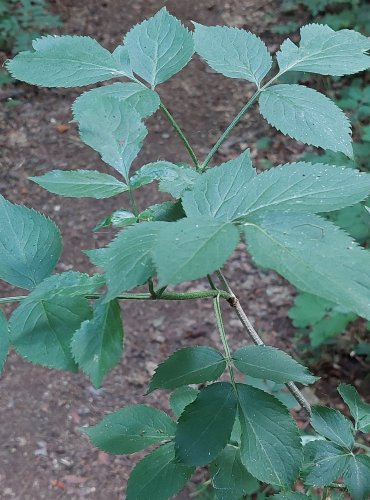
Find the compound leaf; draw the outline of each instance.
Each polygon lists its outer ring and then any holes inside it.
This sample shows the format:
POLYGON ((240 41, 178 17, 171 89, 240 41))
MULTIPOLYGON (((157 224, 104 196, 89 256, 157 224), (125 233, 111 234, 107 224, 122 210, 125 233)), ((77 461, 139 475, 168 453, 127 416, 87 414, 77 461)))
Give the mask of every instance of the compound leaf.
POLYGON ((177 418, 179 417, 184 410, 186 406, 193 402, 196 398, 199 392, 198 390, 188 386, 178 387, 171 395, 170 398, 170 405, 173 412, 177 418))
POLYGON ((38 212, 20 205, 12 204, 0 195, 0 250, 1 254, 0 265, 0 278, 18 287, 32 289, 46 277, 50 274, 58 260, 61 252, 61 237, 58 229, 52 221, 38 212))
POLYGON ((352 455, 349 460, 349 465, 347 470, 344 475, 344 482, 350 493, 353 500, 365 500, 370 493, 370 483, 369 479, 370 475, 370 457, 366 455, 352 455))
POLYGON ((285 40, 276 56, 280 68, 280 72, 293 71, 300 71, 316 73, 324 75, 341 76, 347 74, 352 74, 370 68, 370 58, 366 53, 370 48, 370 43, 369 38, 353 30, 340 30, 336 32, 326 25, 312 24, 301 27, 300 31, 301 39, 299 48, 289 39, 285 40))
POLYGON ((304 482, 308 485, 323 486, 331 483, 339 478, 347 468, 349 463, 350 453, 332 442, 317 440, 305 445, 304 450, 305 454, 306 468, 307 475, 304 482))
POLYGON ((303 457, 301 446, 299 431, 287 408, 274 397, 256 388, 243 384, 237 384, 239 407, 239 415, 241 427, 241 461, 251 474, 261 481, 278 486, 289 486, 295 481, 299 472, 303 457))
POLYGON ((296 381, 305 384, 310 384, 314 382, 318 379, 310 373, 307 368, 299 364, 290 356, 284 352, 276 348, 269 346, 259 345, 261 346, 251 346, 243 347, 234 352, 233 359, 236 366, 240 371, 252 377, 266 379, 279 383, 286 383, 290 381, 296 381))
POLYGON ((175 352, 157 367, 149 385, 148 394, 158 388, 168 389, 172 389, 190 384, 196 384, 217 379, 223 372, 226 366, 226 362, 222 354, 210 347, 206 346, 194 346, 180 349, 175 352))
POLYGON ((127 490, 127 500, 143 500, 144 498, 152 500, 166 500, 180 491, 189 479, 194 471, 194 467, 189 467, 175 460, 175 453, 173 443, 168 443, 156 449, 139 462, 133 470, 128 481, 127 490))
POLYGON ((370 404, 364 402, 359 395, 355 387, 345 384, 340 384, 338 387, 338 391, 344 401, 348 407, 355 421, 355 429, 364 432, 370 432, 370 404))
POLYGON ((1 374, 8 354, 9 346, 9 332, 8 323, 4 314, 1 309, 0 312, 0 376, 1 374))
POLYGON ((270 69, 272 65, 272 60, 267 48, 261 39, 255 35, 247 31, 233 27, 217 26, 204 26, 194 22, 195 28, 194 39, 196 52, 206 61, 211 68, 227 77, 244 79, 253 82, 258 86, 270 69))
POLYGON ((74 334, 71 345, 72 352, 75 359, 79 366, 90 378, 95 387, 100 387, 103 378, 108 371, 116 365, 122 355, 123 347, 123 330, 119 304, 116 300, 106 303, 98 302, 94 308, 92 318, 83 322, 78 330, 74 334))
POLYGON ((138 75, 154 87, 159 84, 167 80, 182 69, 190 60, 194 51, 192 34, 182 25, 180 21, 173 16, 169 14, 166 8, 163 8, 151 18, 133 27, 130 32, 126 35, 124 42, 127 49, 131 63, 132 70, 138 75))
POLYGON ((80 429, 89 436, 89 438, 96 447, 109 453, 116 454, 130 454, 148 447, 153 444, 159 444, 164 441, 173 439, 176 429, 176 425, 174 421, 170 419, 166 413, 153 407, 141 404, 136 405, 130 405, 114 412, 106 416, 94 426, 80 429))
POLYGON ((185 218, 173 223, 170 223, 163 227, 158 237, 158 241, 153 250, 153 257, 157 270, 159 282, 157 286, 161 287, 170 283, 174 284, 203 277, 221 267, 234 250, 239 240, 239 232, 234 225, 203 216, 205 217, 197 217, 185 218))
POLYGON ((312 411, 311 422, 312 427, 316 430, 316 432, 344 448, 351 450, 354 445, 353 427, 350 421, 340 412, 334 409, 321 406, 315 406, 312 411))
POLYGON ((104 48, 95 40, 86 36, 60 36, 50 35, 34 40, 32 44, 34 51, 21 52, 13 59, 7 62, 6 67, 13 77, 31 84, 48 87, 65 87, 82 86, 126 75, 119 63, 108 50, 104 48))
POLYGON ((224 449, 230 437, 236 416, 237 402, 233 387, 229 383, 221 382, 209 385, 200 391, 196 399, 184 409, 178 420, 178 425, 175 438, 176 448, 176 456, 183 464, 196 466, 208 464, 224 449))
POLYGON ((128 190, 128 186, 110 175, 96 171, 90 170, 79 170, 73 171, 53 170, 41 176, 31 177, 28 178, 50 192, 67 197, 89 197, 99 199, 112 197, 128 190))
POLYGON ((304 143, 330 150, 342 152, 348 157, 353 158, 350 124, 346 116, 331 99, 313 89, 301 85, 291 84, 279 84, 264 90, 259 99, 261 114, 272 126, 291 137, 304 143))

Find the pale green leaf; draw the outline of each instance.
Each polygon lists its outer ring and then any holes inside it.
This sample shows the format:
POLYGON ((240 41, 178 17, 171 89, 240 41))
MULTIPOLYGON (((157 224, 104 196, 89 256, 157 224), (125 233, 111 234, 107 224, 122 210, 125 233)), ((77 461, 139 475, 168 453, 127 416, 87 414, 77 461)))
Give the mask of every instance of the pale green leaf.
POLYGON ((160 102, 159 95, 154 91, 136 82, 116 82, 112 84, 96 88, 84 93, 75 100, 72 106, 73 113, 77 116, 81 114, 84 110, 95 106, 98 100, 105 96, 109 96, 117 98, 120 102, 125 102, 133 108, 143 118, 150 116, 159 108, 160 102))
POLYGON ((110 175, 92 170, 79 170, 73 171, 53 170, 41 176, 31 177, 28 178, 50 192, 67 197, 89 197, 99 199, 112 197, 128 190, 128 186, 110 175))
POLYGON ((109 370, 113 368, 121 358, 123 347, 123 330, 119 304, 116 300, 106 303, 98 302, 94 308, 92 318, 83 322, 79 330, 76 331, 73 337, 71 345, 72 353, 79 366, 90 378, 95 387, 100 387, 103 378, 109 370))
POLYGON ((198 390, 188 386, 184 386, 178 388, 171 393, 170 400, 170 405, 174 415, 178 418, 184 410, 186 406, 187 406, 195 400, 199 392, 198 390))
POLYGON ((0 278, 18 287, 32 289, 46 277, 50 274, 58 260, 61 252, 61 237, 58 229, 50 219, 33 210, 20 205, 15 205, 6 200, 0 194, 0 278))
POLYGON ((355 387, 350 385, 344 384, 340 384, 338 387, 338 391, 344 401, 348 407, 355 421, 355 429, 365 432, 370 432, 370 405, 362 400, 357 391, 355 387))
POLYGON ((158 235, 158 241, 153 250, 153 258, 156 266, 159 282, 157 286, 161 287, 170 283, 174 284, 203 277, 220 268, 231 255, 239 241, 239 232, 235 226, 209 217, 193 217, 182 219, 177 222, 166 224, 158 235))
POLYGON ((345 233, 332 223, 312 214, 300 214, 276 212, 257 219, 254 224, 245 225, 245 234, 249 250, 258 265, 276 270, 298 288, 306 292, 311 293, 331 301, 355 312, 359 315, 370 319, 370 277, 362 270, 370 268, 370 253, 359 246, 345 233))
POLYGON ((243 384, 237 384, 239 407, 239 415, 242 433, 241 438, 241 458, 244 465, 253 476, 260 480, 269 484, 281 486, 289 486, 295 481, 298 475, 303 457, 298 429, 287 408, 274 397, 256 388, 243 384))
POLYGON ((305 445, 304 449, 305 455, 305 460, 307 463, 306 469, 307 475, 304 482, 308 485, 323 486, 331 483, 341 477, 348 466, 350 455, 350 453, 332 442, 317 440, 305 445))
POLYGON ((247 31, 233 27, 219 26, 204 26, 194 22, 195 27, 194 40, 196 52, 206 61, 211 68, 227 77, 244 79, 248 81, 254 82, 259 86, 261 81, 271 68, 272 64, 272 60, 266 46, 260 38, 253 34, 247 31))
POLYGON ((131 405, 116 411, 106 416, 94 426, 81 429, 90 439, 96 447, 112 454, 130 454, 148 447, 153 444, 159 444, 167 440, 173 439, 176 429, 176 424, 162 411, 152 407, 141 404, 131 405))
POLYGON ((337 410, 323 406, 316 406, 312 409, 311 424, 316 432, 337 444, 349 450, 351 450, 354 445, 354 441, 353 428, 351 422, 341 413, 337 410))
POLYGON ((316 73, 324 75, 341 76, 347 74, 352 74, 370 68, 370 58, 366 53, 370 48, 370 42, 369 38, 355 31, 346 29, 337 31, 332 30, 328 25, 311 24, 302 27, 300 31, 301 39, 299 48, 289 39, 285 40, 276 56, 280 68, 280 72, 292 71, 300 71, 316 73))
POLYGON ((346 116, 331 99, 313 89, 301 85, 291 84, 280 84, 268 88, 262 92, 259 100, 261 113, 268 122, 283 133, 301 142, 334 151, 343 152, 347 157, 353 158, 350 123, 346 116))
POLYGON ((8 323, 6 318, 2 310, 0 310, 0 377, 8 354, 9 346, 9 334, 8 323))
POLYGON ((148 394, 158 388, 168 389, 172 389, 190 384, 196 384, 217 379, 223 372, 226 366, 226 362, 222 354, 210 347, 206 346, 194 346, 182 348, 175 352, 157 367, 149 385, 148 394))
POLYGON ((310 384, 316 381, 318 377, 314 377, 307 368, 298 363, 290 356, 284 352, 271 346, 260 345, 262 346, 251 346, 243 347, 234 352, 232 356, 236 367, 242 372, 252 377, 266 379, 279 383, 286 383, 291 381, 295 381, 304 384, 310 384))
POLYGON ((178 420, 178 423, 175 440, 176 446, 176 456, 184 464, 197 466, 210 463, 225 447, 230 437, 235 420, 237 405, 236 397, 232 385, 225 382, 220 382, 209 385, 200 391, 196 399, 184 409, 178 420))
POLYGON ((126 75, 119 63, 108 50, 104 48, 94 39, 84 36, 64 36, 48 35, 33 41, 33 51, 20 52, 14 59, 7 62, 6 67, 13 77, 31 84, 48 87, 65 87, 82 86, 126 75))
POLYGON ((154 87, 170 78, 184 67, 188 63, 192 56, 194 51, 192 34, 182 25, 180 21, 173 16, 169 14, 165 7, 149 19, 133 27, 124 40, 130 58, 132 70, 138 75, 154 87))
POLYGON ((366 455, 354 455, 350 457, 349 466, 344 475, 344 482, 350 493, 353 500, 366 500, 370 494, 370 457, 366 455))
POLYGON ((133 78, 133 72, 132 74, 131 64, 127 48, 123 45, 118 45, 115 49, 112 54, 113 57, 116 61, 121 71, 129 78, 133 78))
POLYGON ((153 451, 138 463, 133 470, 128 480, 126 500, 166 500, 174 495, 184 487, 194 471, 194 467, 189 467, 175 460, 175 453, 173 443, 168 443, 153 451))
POLYGON ((74 113, 75 120, 79 123, 79 127, 81 139, 99 153, 104 161, 113 167, 127 179, 129 170, 132 163, 138 154, 142 146, 143 141, 147 134, 147 130, 141 119, 140 115, 130 105, 116 97, 110 96, 104 96, 94 102, 93 106, 80 109, 74 113))

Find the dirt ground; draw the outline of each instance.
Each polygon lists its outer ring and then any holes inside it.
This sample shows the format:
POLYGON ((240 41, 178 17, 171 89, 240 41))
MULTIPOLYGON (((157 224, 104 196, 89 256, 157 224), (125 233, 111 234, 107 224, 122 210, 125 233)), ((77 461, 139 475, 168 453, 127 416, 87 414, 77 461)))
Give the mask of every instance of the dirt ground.
MULTIPOLYGON (((23 500, 82 498, 112 500, 123 498, 128 476, 140 453, 130 457, 108 455, 93 448, 79 430, 81 426, 97 422, 104 414, 133 402, 146 402, 168 409, 167 395, 159 392, 144 398, 147 383, 157 363, 182 345, 195 344, 219 345, 212 314, 212 304, 206 301, 191 304, 191 311, 182 303, 122 303, 126 335, 124 360, 106 377, 102 389, 95 390, 83 374, 78 375, 44 369, 25 362, 12 351, 0 382, 0 498, 23 500)), ((79 93, 73 89, 39 89, 21 84, 16 84, 16 102, 0 101, 0 192, 11 201, 31 206, 50 216, 60 227, 64 240, 64 253, 57 268, 59 272, 71 269, 90 272, 94 270, 81 250, 101 247, 113 237, 113 231, 91 233, 97 221, 117 208, 129 207, 125 195, 107 200, 67 199, 52 195, 30 182, 27 177, 59 168, 93 168, 108 172, 96 153, 80 142, 75 125, 71 123, 70 104, 79 93)), ((120 42, 121 37, 132 25, 156 12, 163 5, 190 27, 190 19, 205 24, 225 24, 246 28, 261 36, 274 53, 281 39, 271 33, 270 28, 279 15, 279 0, 182 1, 136 0, 92 0, 88 1, 56 0, 51 4, 54 11, 59 13, 65 23, 60 33, 91 35, 110 50, 120 42)), ((178 119, 198 154, 203 157, 224 128, 245 102, 252 89, 248 84, 217 75, 196 58, 182 72, 160 87, 159 91, 165 103, 178 119)), ((291 344, 294 331, 287 315, 295 291, 277 275, 253 267, 241 246, 225 271, 266 343, 285 348, 299 357, 291 344)), ((294 160, 302 149, 295 143, 274 133, 253 110, 222 147, 215 161, 220 162, 236 156, 248 146, 256 157, 256 140, 272 134, 274 139, 264 158, 277 164, 294 160)), ((324 402, 332 395, 342 368, 342 381, 356 383, 362 392, 366 391, 365 368, 333 348, 312 369, 324 379, 314 393, 307 394, 324 402)), ((150 132, 136 166, 161 158, 173 161, 186 161, 186 153, 159 112, 148 122, 150 132)), ((248 342, 236 319, 226 309, 227 325, 232 344, 238 346, 248 342)), ((137 201, 141 209, 164 198, 153 187, 144 191, 137 201)), ((20 292, 1 283, 1 297, 20 292)), ((195 487, 191 485, 175 498, 187 499, 195 487)), ((192 479, 199 482, 201 472, 192 479)))

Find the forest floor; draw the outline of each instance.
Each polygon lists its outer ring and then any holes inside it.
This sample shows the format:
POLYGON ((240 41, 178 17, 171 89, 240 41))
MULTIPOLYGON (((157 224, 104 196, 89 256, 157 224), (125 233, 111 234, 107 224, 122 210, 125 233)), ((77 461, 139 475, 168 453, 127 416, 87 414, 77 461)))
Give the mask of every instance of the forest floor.
MULTIPOLYGON (((0 481, 2 498, 25 500, 80 498, 115 500, 122 497, 130 471, 142 454, 131 456, 111 456, 93 448, 79 430, 81 426, 95 423, 105 414, 131 403, 146 402, 168 410, 167 394, 159 392, 144 397, 147 383, 157 363, 180 346, 191 344, 220 345, 212 314, 212 304, 206 301, 188 304, 171 302, 121 303, 126 335, 124 360, 105 378, 102 389, 95 390, 85 376, 49 370, 24 362, 14 351, 10 355, 0 385, 0 481)), ((75 124, 71 123, 70 105, 79 93, 74 89, 43 89, 17 83, 13 89, 17 94, 14 101, 2 100, 0 111, 1 134, 0 139, 0 192, 11 201, 31 206, 51 217, 60 227, 64 240, 64 252, 56 271, 76 270, 90 272, 94 270, 82 250, 104 246, 115 235, 113 230, 91 233, 96 222, 116 209, 129 206, 125 196, 105 200, 67 199, 52 195, 28 180, 30 175, 39 175, 53 169, 72 169, 91 168, 109 172, 96 153, 80 142, 75 124)), ((59 33, 93 36, 108 49, 113 49, 132 25, 152 15, 163 5, 190 27, 190 19, 208 25, 225 24, 247 29, 262 37, 272 53, 276 51, 282 38, 269 31, 279 15, 279 0, 206 0, 202 1, 118 0, 56 0, 50 4, 65 22, 59 33)), ((252 92, 252 87, 244 82, 225 78, 216 74, 196 57, 184 70, 159 88, 163 101, 179 121, 195 150, 202 158, 252 92)), ((253 266, 241 244, 225 271, 248 314, 266 343, 285 349, 300 359, 297 342, 293 342, 294 330, 287 314, 296 292, 281 277, 253 266)), ((294 160, 303 150, 302 146, 271 130, 254 109, 242 122, 221 148, 215 160, 218 164, 237 156, 247 147, 251 148, 252 157, 257 161, 256 140, 270 136, 274 139, 259 161, 267 160, 276 165, 294 160)), ((305 394, 312 400, 325 403, 335 396, 335 388, 339 380, 356 384, 362 392, 366 390, 362 368, 344 351, 332 346, 313 362, 312 369, 323 380, 305 394)), ((148 123, 150 133, 135 166, 159 159, 187 161, 186 152, 164 118, 158 112, 148 123)), ((233 347, 250 342, 231 311, 225 310, 227 330, 233 347)), ((141 209, 165 198, 153 185, 138 196, 137 202, 141 209)), ((1 296, 21 293, 2 283, 1 296)), ((189 485, 176 499, 187 499, 196 486, 189 485)), ((297 408, 295 413, 302 428, 307 424, 297 408)), ((192 478, 195 484, 201 477, 201 472, 192 478)))

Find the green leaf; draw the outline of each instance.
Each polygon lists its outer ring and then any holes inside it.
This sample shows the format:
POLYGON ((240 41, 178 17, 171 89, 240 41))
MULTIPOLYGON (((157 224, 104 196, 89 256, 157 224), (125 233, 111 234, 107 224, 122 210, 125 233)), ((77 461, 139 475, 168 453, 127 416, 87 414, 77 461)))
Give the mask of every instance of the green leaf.
POLYGON ((141 500, 145 499, 156 500, 166 500, 180 491, 190 478, 194 471, 194 467, 188 467, 176 461, 174 447, 173 443, 168 443, 153 451, 137 464, 133 470, 128 481, 127 488, 127 495, 126 500, 141 500))
POLYGON ((285 40, 276 56, 280 68, 280 72, 292 71, 299 71, 317 73, 324 75, 341 76, 347 74, 352 74, 370 68, 370 59, 366 53, 370 48, 369 38, 353 30, 341 30, 336 32, 326 25, 311 24, 302 27, 300 31, 301 40, 298 48, 290 39, 285 40))
POLYGON ((294 298, 294 306, 288 311, 289 318, 292 319, 293 325, 298 328, 304 328, 312 325, 323 319, 329 309, 333 307, 333 303, 317 296, 312 294, 301 292, 294 298))
POLYGON ((176 429, 176 424, 162 411, 152 407, 141 404, 131 405, 116 411, 106 416, 94 426, 80 429, 89 436, 89 438, 96 447, 109 453, 116 454, 130 454, 140 450, 144 449, 153 444, 159 444, 167 440, 173 439, 176 429))
POLYGON ((261 114, 271 125, 283 133, 301 142, 334 151, 343 152, 348 158, 353 158, 350 124, 346 116, 331 99, 313 89, 301 85, 291 84, 280 84, 264 90, 259 99, 261 114))
POLYGON ((260 346, 251 346, 243 347, 234 352, 233 359, 237 368, 242 372, 253 377, 271 380, 280 383, 286 383, 292 381, 300 382, 303 384, 312 384, 318 379, 310 373, 307 368, 296 362, 292 357, 276 348, 269 346, 262 345, 260 346))
POLYGON ((370 279, 362 270, 370 267, 370 254, 359 246, 345 233, 332 223, 315 215, 309 214, 280 213, 275 212, 258 219, 252 224, 245 226, 245 234, 249 250, 258 265, 276 270, 298 288, 304 291, 324 298, 351 310, 364 317, 370 319, 370 279))
POLYGON ((307 463, 307 475, 305 479, 305 484, 309 485, 322 486, 329 484, 341 477, 348 466, 350 456, 349 452, 331 442, 326 441, 316 440, 305 445, 304 449, 305 455, 305 459, 307 463))
POLYGON ((61 250, 61 237, 58 229, 52 221, 34 210, 20 205, 14 205, 0 195, 0 250, 1 254, 0 265, 0 278, 18 287, 32 289, 51 273, 60 256, 61 250))
POLYGON ((137 112, 142 119, 152 115, 159 107, 160 103, 159 95, 154 91, 136 82, 116 82, 112 84, 93 89, 80 95, 74 102, 72 106, 73 113, 77 116, 84 112, 84 110, 96 106, 97 101, 106 96, 116 97, 121 102, 125 102, 137 112))
POLYGON ((183 206, 185 211, 188 216, 208 215, 214 218, 227 221, 233 220, 236 216, 241 205, 246 203, 244 192, 252 182, 257 175, 255 170, 252 166, 250 155, 250 151, 247 150, 238 157, 209 170, 196 180, 194 186, 190 191, 186 191, 183 196, 183 206))
POLYGON ((321 321, 315 325, 309 333, 310 342, 312 347, 318 347, 332 337, 340 334, 344 332, 349 322, 350 322, 358 318, 355 314, 348 314, 336 313, 330 317, 326 317, 321 321))
POLYGON ((112 96, 104 96, 97 100, 93 106, 85 108, 79 109, 74 114, 74 118, 79 124, 80 135, 82 140, 100 154, 103 161, 109 164, 124 176, 127 181, 128 175, 131 164, 138 154, 142 146, 143 141, 147 134, 147 130, 141 119, 140 115, 126 102, 112 96))
POLYGON ((352 415, 355 420, 355 429, 364 432, 370 432, 370 404, 364 402, 359 395, 355 387, 345 384, 340 384, 338 387, 338 391, 344 401, 348 407, 352 415))
POLYGON ((281 486, 290 486, 295 480, 299 472, 303 457, 301 446, 299 431, 287 408, 274 397, 256 388, 243 384, 237 384, 239 403, 239 416, 242 430, 241 441, 241 460, 250 473, 258 479, 269 484, 281 486))
POLYGON ((161 191, 170 193, 175 198, 180 198, 184 191, 192 187, 194 183, 201 176, 194 169, 178 165, 165 161, 159 161, 147 164, 140 168, 130 180, 131 189, 136 189, 142 186, 150 183, 156 180, 160 181, 159 187, 161 191))
POLYGON ((311 424, 316 432, 337 444, 349 450, 351 450, 354 445, 354 441, 353 428, 351 422, 341 413, 337 410, 321 406, 316 406, 312 409, 311 424))
POLYGON ((153 257, 157 270, 159 283, 157 287, 162 287, 170 283, 174 284, 203 277, 221 267, 232 253, 239 241, 239 232, 235 226, 209 217, 193 217, 179 220, 178 222, 170 223, 163 227, 158 236, 158 241, 153 250, 153 257))
POLYGON ((210 465, 210 473, 212 480, 212 485, 216 491, 217 500, 224 500, 237 499, 255 493, 259 488, 259 483, 245 468, 241 461, 239 448, 227 446, 210 465))
POLYGON ((192 34, 182 25, 180 21, 173 16, 169 14, 165 7, 149 19, 133 27, 124 40, 130 58, 132 70, 138 75, 154 87, 159 84, 167 80, 182 69, 190 60, 194 51, 192 34))
POLYGON ((174 202, 168 201, 153 205, 149 207, 144 211, 139 214, 138 217, 141 220, 153 221, 157 221, 174 222, 185 217, 185 213, 183 210, 182 205, 180 200, 174 202))
POLYGON ((121 71, 130 78, 133 78, 133 72, 132 74, 131 64, 127 48, 122 45, 118 45, 115 49, 112 54, 113 57, 117 62, 119 66, 121 71))
POLYGON ((187 406, 195 400, 199 392, 198 390, 188 386, 178 387, 171 395, 170 398, 170 405, 172 410, 174 414, 177 418, 181 415, 185 408, 187 406))
POLYGON ((195 27, 194 40, 196 52, 205 60, 211 68, 227 77, 234 78, 240 78, 248 81, 255 82, 257 87, 272 67, 272 60, 267 48, 261 39, 248 31, 232 27, 218 26, 204 26, 194 22, 195 27))
MULTIPOLYGON (((145 282, 154 275, 155 269, 152 260, 151 253, 158 237, 158 234, 167 223, 161 222, 148 222, 133 225, 121 231, 108 247, 99 250, 100 260, 96 261, 92 257, 92 262, 97 264, 105 270, 105 275, 108 286, 107 301, 116 297, 119 293, 130 289, 145 282)), ((89 256, 96 254, 97 251, 90 251, 89 256)))
POLYGON ((19 53, 14 59, 7 62, 6 67, 13 77, 31 84, 48 87, 64 87, 83 86, 125 75, 116 59, 94 39, 84 36, 64 36, 48 35, 33 41, 32 45, 34 50, 19 53))
POLYGON ((194 346, 180 349, 175 352, 156 368, 155 372, 149 384, 148 393, 160 388, 167 389, 172 389, 190 384, 196 384, 217 379, 223 372, 226 366, 226 362, 222 354, 210 347, 206 346, 194 346))
POLYGON ((0 376, 1 376, 8 353, 9 347, 9 333, 8 324, 5 316, 1 309, 0 312, 0 376))
POLYGON ((233 387, 229 383, 223 382, 212 384, 201 390, 194 402, 188 405, 184 410, 178 420, 178 425, 175 438, 176 448, 176 456, 183 464, 198 466, 210 463, 225 447, 230 437, 235 420, 237 404, 233 387))
POLYGON ((72 353, 79 366, 90 378, 95 387, 100 387, 103 378, 109 370, 115 366, 121 357, 123 349, 123 330, 119 304, 116 300, 106 303, 98 302, 94 309, 92 318, 83 322, 79 330, 76 331, 73 337, 71 345, 72 353))
POLYGON ((112 197, 128 190, 128 186, 110 175, 96 171, 88 170, 65 171, 61 170, 53 170, 41 176, 31 177, 28 178, 38 184, 48 191, 62 196, 71 197, 89 197, 99 199, 112 197))
POLYGON ((285 492, 282 492, 272 496, 271 498, 275 498, 277 500, 307 500, 308 496, 302 493, 293 492, 287 491, 283 491, 285 492))
POLYGON ((370 457, 366 455, 351 455, 349 462, 349 466, 344 475, 344 482, 350 493, 353 500, 366 500, 370 492, 370 483, 369 479, 370 475, 370 457))
MULTIPOLYGON (((97 223, 93 230, 95 232, 96 232, 103 228, 111 226, 116 227, 124 227, 135 224, 138 220, 138 217, 132 212, 124 210, 116 210, 110 215, 104 218, 97 223)), ((94 252, 94 250, 91 251, 94 252)))

